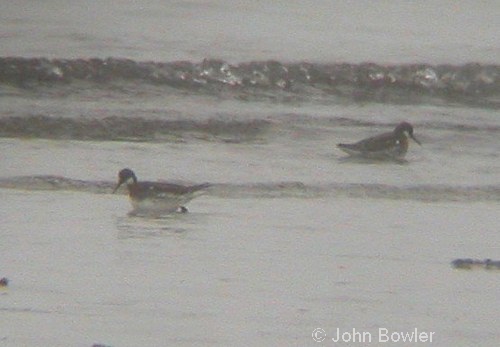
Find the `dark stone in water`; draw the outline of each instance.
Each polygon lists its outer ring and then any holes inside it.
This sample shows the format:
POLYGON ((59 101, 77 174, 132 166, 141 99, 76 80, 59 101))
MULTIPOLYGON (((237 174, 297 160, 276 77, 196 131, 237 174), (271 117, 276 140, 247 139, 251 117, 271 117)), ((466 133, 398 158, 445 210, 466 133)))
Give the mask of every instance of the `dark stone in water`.
POLYGON ((4 287, 8 286, 8 284, 9 280, 5 277, 4 277, 0 279, 0 287, 4 287))
POLYGON ((467 258, 465 259, 456 259, 451 262, 452 267, 459 269, 465 269, 469 270, 477 268, 480 268, 488 270, 500 270, 500 261, 495 261, 490 259, 480 260, 467 258))

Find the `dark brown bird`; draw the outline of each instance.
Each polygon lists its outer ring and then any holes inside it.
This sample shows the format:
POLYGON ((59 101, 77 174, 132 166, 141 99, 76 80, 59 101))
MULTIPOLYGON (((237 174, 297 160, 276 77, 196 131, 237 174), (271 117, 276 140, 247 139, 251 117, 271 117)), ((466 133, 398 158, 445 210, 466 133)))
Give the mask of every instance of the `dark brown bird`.
POLYGON ((394 131, 381 134, 373 137, 367 138, 355 143, 349 144, 345 144, 341 143, 337 145, 338 148, 352 156, 359 156, 367 158, 375 158, 382 159, 386 158, 401 159, 406 155, 409 144, 408 137, 412 138, 417 143, 421 145, 420 141, 417 140, 413 134, 413 126, 407 122, 402 122, 395 127, 394 131))
POLYGON ((127 185, 131 202, 135 212, 171 213, 180 209, 183 213, 188 211, 183 205, 203 193, 204 189, 208 188, 211 184, 205 183, 197 185, 187 186, 175 184, 159 182, 138 182, 136 175, 131 169, 125 168, 120 171, 118 175, 119 180, 117 185, 113 191, 114 194, 123 183, 127 185))

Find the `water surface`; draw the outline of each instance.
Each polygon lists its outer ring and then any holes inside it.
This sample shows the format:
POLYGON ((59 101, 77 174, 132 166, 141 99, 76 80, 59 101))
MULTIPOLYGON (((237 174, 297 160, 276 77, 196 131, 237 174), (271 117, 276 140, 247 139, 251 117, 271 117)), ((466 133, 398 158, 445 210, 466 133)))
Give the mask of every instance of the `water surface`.
POLYGON ((500 8, 496 3, 457 2, 417 5, 394 2, 300 2, 248 3, 223 1, 133 2, 46 2, 41 4, 24 1, 3 4, 0 55, 0 276, 10 279, 8 288, 0 288, 0 344, 7 346, 90 346, 96 343, 112 346, 236 346, 317 345, 310 334, 321 327, 330 339, 337 329, 377 332, 380 327, 394 331, 434 331, 437 346, 497 346, 500 338, 497 322, 498 271, 470 271, 453 269, 449 263, 455 258, 498 259, 498 217, 500 210, 500 154, 498 17, 500 8), (214 184, 207 194, 187 204, 190 212, 156 219, 127 216, 131 208, 123 191, 111 195, 120 168, 131 167, 140 180, 214 184), (401 120, 412 123, 422 147, 412 142, 404 163, 347 160, 335 145, 392 130, 401 120))

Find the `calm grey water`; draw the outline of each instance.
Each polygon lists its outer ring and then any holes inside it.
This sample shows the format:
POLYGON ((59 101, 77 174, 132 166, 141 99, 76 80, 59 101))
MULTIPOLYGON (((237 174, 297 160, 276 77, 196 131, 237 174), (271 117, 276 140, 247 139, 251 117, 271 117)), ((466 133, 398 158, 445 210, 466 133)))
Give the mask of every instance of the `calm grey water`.
POLYGON ((2 7, 2 55, 36 56, 62 58, 105 57, 125 57, 138 60, 170 61, 175 60, 200 60, 206 58, 219 58, 231 61, 243 61, 272 59, 290 61, 304 60, 357 63, 366 61, 382 63, 451 63, 484 62, 497 64, 500 57, 497 30, 500 7, 496 2, 452 1, 441 1, 437 4, 400 3, 396 1, 368 2, 351 2, 319 0, 312 3, 297 0, 289 1, 276 1, 272 3, 218 0, 204 1, 103 2, 94 0, 83 3, 62 1, 36 2, 22 0, 18 2, 3 2, 2 7))
POLYGON ((0 277, 10 278, 9 287, 0 289, 0 345, 11 346, 155 346, 170 345, 257 346, 320 345, 312 339, 313 329, 322 328, 327 336, 322 345, 334 345, 335 330, 370 332, 375 346, 379 327, 398 332, 435 331, 433 346, 497 346, 500 340, 498 325, 498 272, 453 270, 449 262, 456 258, 498 259, 500 196, 500 80, 498 30, 500 7, 496 2, 448 1, 434 3, 297 1, 251 2, 220 1, 97 2, 31 1, 2 2, 0 13, 0 277), (214 188, 188 205, 190 213, 150 219, 127 216, 131 208, 124 194, 111 194, 118 170, 131 166, 140 179, 215 184, 214 188), (412 123, 422 146, 411 143, 406 163, 345 161, 334 145, 389 131, 403 119, 412 123))

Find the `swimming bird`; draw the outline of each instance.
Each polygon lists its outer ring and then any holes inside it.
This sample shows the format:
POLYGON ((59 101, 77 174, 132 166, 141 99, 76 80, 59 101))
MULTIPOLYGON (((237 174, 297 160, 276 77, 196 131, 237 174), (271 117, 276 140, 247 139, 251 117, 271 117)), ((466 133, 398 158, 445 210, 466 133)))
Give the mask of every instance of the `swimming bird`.
POLYGON ((420 141, 417 140, 413 134, 413 126, 407 122, 400 122, 393 131, 381 134, 373 137, 367 138, 355 143, 347 144, 339 143, 337 147, 351 156, 359 156, 367 158, 382 159, 401 159, 406 155, 409 144, 408 137, 412 138, 417 143, 421 145, 420 141))
POLYGON ((176 211, 187 212, 187 208, 182 206, 197 196, 202 194, 204 189, 208 188, 211 184, 205 183, 197 185, 187 186, 169 183, 157 182, 138 182, 136 175, 130 168, 120 170, 118 176, 119 180, 113 192, 114 194, 123 183, 127 185, 131 202, 134 209, 132 213, 171 213, 176 211))

